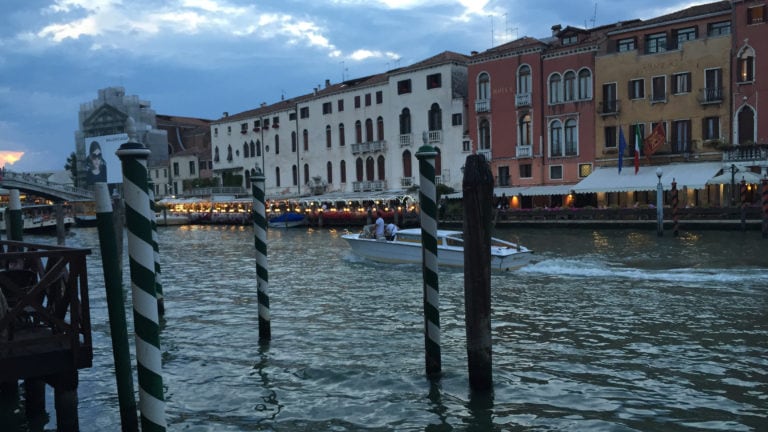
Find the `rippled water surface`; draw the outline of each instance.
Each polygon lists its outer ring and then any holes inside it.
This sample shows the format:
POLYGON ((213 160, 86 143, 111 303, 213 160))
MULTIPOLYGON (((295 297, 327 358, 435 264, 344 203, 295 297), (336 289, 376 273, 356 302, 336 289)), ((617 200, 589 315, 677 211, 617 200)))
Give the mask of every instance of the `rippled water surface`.
MULTIPOLYGON (((352 256, 339 230, 269 230, 268 239, 272 342, 259 347, 253 229, 246 227, 186 226, 160 229, 159 234, 166 313, 161 336, 168 430, 207 431, 475 431, 539 430, 544 431, 602 430, 606 431, 695 430, 759 431, 768 429, 768 243, 758 232, 700 232, 657 238, 655 231, 532 229, 496 232, 499 237, 516 238, 536 251, 537 262, 519 271, 492 275, 494 392, 489 395, 470 395, 466 362, 462 271, 442 271, 439 277, 443 376, 434 384, 425 378, 421 267, 417 265, 381 265, 352 256)), ((75 229, 67 245, 94 248, 89 260, 94 340, 94 367, 80 372, 80 422, 83 431, 118 430, 119 415, 96 229, 75 229)), ((47 398, 51 420, 46 428, 55 428, 52 394, 47 398)))

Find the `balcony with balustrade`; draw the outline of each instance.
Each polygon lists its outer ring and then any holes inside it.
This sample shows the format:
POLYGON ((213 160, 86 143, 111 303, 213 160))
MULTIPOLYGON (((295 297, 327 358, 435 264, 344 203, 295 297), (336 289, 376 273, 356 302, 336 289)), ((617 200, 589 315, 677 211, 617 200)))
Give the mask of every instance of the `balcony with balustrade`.
POLYGON ((377 141, 368 141, 360 143, 355 143, 350 146, 351 148, 352 154, 356 155, 369 153, 382 152, 386 150, 386 140, 379 140, 377 141))
POLYGON ((403 147, 410 147, 413 145, 413 141, 412 134, 408 133, 409 134, 400 134, 399 139, 401 149, 403 147))
POLYGON ((605 100, 600 102, 598 106, 598 111, 599 115, 604 116, 612 116, 610 115, 617 116, 620 112, 620 100, 605 100))
POLYGON ((479 149, 477 152, 478 155, 482 155, 484 157, 486 161, 491 161, 492 159, 492 150, 490 149, 479 149))
POLYGON ((516 151, 516 158, 532 158, 533 154, 532 151, 532 146, 530 145, 519 145, 515 147, 516 151))
POLYGON ((723 91, 722 87, 709 87, 700 89, 699 100, 700 105, 719 104, 723 102, 723 91))
POLYGON ((432 130, 428 131, 428 144, 433 145, 441 145, 443 141, 442 132, 442 130, 432 130))
POLYGON ((352 183, 354 192, 363 192, 378 191, 382 191, 386 189, 386 182, 382 180, 375 181, 357 181, 352 183))
POLYGON ((490 99, 479 99, 475 101, 475 109, 476 113, 485 113, 490 112, 491 105, 490 100, 490 99))
POLYGON ((515 104, 516 108, 525 107, 530 107, 532 104, 532 94, 530 93, 517 93, 515 97, 515 104))
POLYGON ((413 186, 414 184, 414 178, 412 177, 401 177, 401 182, 400 180, 401 188, 409 188, 413 186))

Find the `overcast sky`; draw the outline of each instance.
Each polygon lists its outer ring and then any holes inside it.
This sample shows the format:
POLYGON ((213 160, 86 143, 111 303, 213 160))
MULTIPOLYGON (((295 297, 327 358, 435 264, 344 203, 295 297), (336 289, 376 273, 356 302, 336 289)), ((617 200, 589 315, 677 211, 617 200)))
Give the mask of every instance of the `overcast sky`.
POLYGON ((80 104, 95 100, 99 89, 122 85, 127 93, 148 101, 157 113, 217 120, 223 112, 236 113, 257 107, 262 102, 270 103, 311 92, 312 88, 325 82, 361 77, 419 61, 446 50, 467 54, 523 36, 547 37, 553 24, 591 27, 634 18, 646 19, 707 1, 675 0, 487 0, 290 0, 268 1, 223 0, 2 0, 0 19, 0 165, 15 171, 62 170, 67 156, 75 150, 74 138, 80 104), (10 165, 8 152, 23 152, 21 159, 10 165))

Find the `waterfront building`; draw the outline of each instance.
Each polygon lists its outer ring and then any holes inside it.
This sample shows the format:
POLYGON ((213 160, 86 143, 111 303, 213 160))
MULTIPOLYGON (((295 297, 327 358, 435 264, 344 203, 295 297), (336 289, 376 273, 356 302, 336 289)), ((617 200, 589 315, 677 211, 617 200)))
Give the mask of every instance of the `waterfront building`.
POLYGON ((166 131, 168 139, 167 149, 169 156, 169 163, 163 163, 150 167, 150 175, 154 185, 156 198, 160 198, 170 195, 183 195, 194 194, 196 189, 206 189, 217 185, 212 178, 211 137, 210 120, 195 118, 166 115, 156 115, 158 129, 166 131))
POLYGON ((768 80, 765 73, 768 68, 768 32, 766 2, 762 0, 733 0, 733 28, 732 63, 734 72, 731 76, 732 98, 733 128, 731 141, 737 145, 763 144, 768 143, 768 112, 760 111, 760 107, 768 106, 768 80))
POLYGON ((226 114, 211 124, 214 176, 220 178, 223 186, 250 188, 251 171, 257 167, 264 172, 267 197, 284 198, 331 192, 367 192, 391 190, 406 190, 418 183, 418 162, 414 154, 426 142, 439 152, 436 162, 437 182, 458 190, 461 184, 461 168, 470 149, 466 134, 466 56, 447 51, 417 63, 378 74, 333 84, 328 80, 310 93, 232 115, 226 114))

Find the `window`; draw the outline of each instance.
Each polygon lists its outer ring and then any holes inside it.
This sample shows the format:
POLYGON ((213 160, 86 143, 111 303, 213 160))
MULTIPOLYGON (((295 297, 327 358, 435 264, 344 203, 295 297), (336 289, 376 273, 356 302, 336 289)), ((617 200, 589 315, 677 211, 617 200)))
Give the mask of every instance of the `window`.
POLYGON ((498 186, 509 186, 510 184, 510 180, 509 167, 507 166, 499 166, 498 169, 498 177, 497 182, 498 186))
POLYGON ((720 22, 712 23, 708 24, 708 36, 712 37, 715 36, 726 35, 730 34, 731 25, 730 21, 724 21, 720 22))
POLYGON ((587 100, 592 98, 592 88, 591 71, 588 69, 581 69, 578 74, 578 96, 579 100, 587 100))
POLYGON ((553 165, 555 166, 550 166, 550 179, 555 180, 561 180, 563 177, 563 169, 562 165, 553 165))
POLYGON ((398 81, 397 85, 397 89, 398 95, 402 94, 411 93, 411 79, 408 79, 404 80, 398 81))
POLYGON ((441 86, 441 75, 442 74, 439 73, 435 74, 427 75, 426 80, 426 88, 429 89, 440 88, 441 86))
POLYGON ((690 93, 691 89, 691 74, 688 72, 684 73, 678 73, 672 75, 672 93, 677 94, 690 93))
POLYGON ((550 128, 550 157, 556 157, 563 156, 563 142, 562 138, 563 134, 562 123, 558 120, 556 120, 551 123, 550 128))
POLYGON ((462 114, 460 113, 455 113, 453 114, 452 115, 452 126, 461 126, 462 124, 462 114))
POLYGON ((346 163, 343 159, 341 162, 340 160, 340 180, 342 184, 346 183, 346 163))
POLYGON ((298 167, 295 165, 293 165, 292 168, 292 178, 293 184, 294 186, 298 185, 298 167))
POLYGON ((382 104, 383 102, 383 92, 381 91, 377 91, 375 94, 376 100, 376 104, 382 104))
POLYGON ((279 135, 275 135, 274 139, 275 149, 275 153, 276 155, 279 154, 280 150, 279 144, 280 145, 279 139, 279 135))
POLYGON ((617 148, 617 128, 614 126, 608 126, 604 128, 605 148, 617 148))
POLYGON ((262 155, 262 148, 260 140, 257 140, 256 143, 256 153, 257 157, 261 157, 262 155))
MULTIPOLYGON (((230 162, 233 160, 232 152, 232 148, 231 145, 228 145, 227 150, 227 161, 230 162)), ((175 173, 175 175, 178 175, 178 173, 175 173)), ((177 169, 174 170, 177 171, 177 169)))
POLYGON ((575 99, 575 91, 576 75, 574 71, 570 71, 565 73, 564 78, 564 88, 563 86, 564 94, 564 101, 571 101, 575 99))
POLYGON ((719 117, 705 117, 702 122, 702 138, 705 140, 714 140, 720 138, 719 117))
POLYGON ((562 102, 562 85, 561 78, 560 74, 556 73, 551 75, 549 81, 549 103, 554 104, 562 102))
POLYGON ((752 82, 754 79, 754 51, 748 47, 741 51, 737 60, 737 82, 743 83, 746 82, 752 82))
POLYGON ((487 101, 490 97, 490 79, 487 73, 483 72, 478 76, 477 99, 479 101, 487 101))
POLYGON ((243 147, 243 157, 245 158, 249 158, 251 154, 250 155, 249 147, 247 142, 244 142, 243 147))
POLYGON ((189 161, 189 174, 194 176, 196 173, 195 174, 196 169, 196 165, 195 161, 189 161))
POLYGON ((297 137, 297 133, 294 131, 292 131, 291 134, 291 148, 293 153, 297 152, 298 148, 298 146, 297 141, 298 141, 297 137))
POLYGON ((289 121, 295 121, 296 119, 296 113, 294 112, 290 112, 289 115, 289 121))
POLYGON ((575 35, 572 35, 561 38, 561 41, 562 45, 569 45, 574 44, 578 42, 578 37, 575 35))
POLYGON ((531 92, 531 70, 528 65, 524 65, 519 68, 518 73, 517 82, 518 86, 517 90, 517 94, 527 94, 531 92))
POLYGON ((280 169, 281 168, 277 167, 275 169, 275 178, 276 186, 279 187, 280 185, 280 169))
POLYGON ((671 145, 673 153, 686 153, 690 152, 691 142, 691 120, 678 120, 672 122, 672 129, 671 145))
POLYGON ((344 124, 340 123, 338 127, 339 140, 339 144, 340 148, 345 146, 345 133, 344 124))
POLYGON ((686 41, 695 40, 697 37, 697 27, 686 27, 688 28, 679 29, 674 31, 676 46, 678 48, 686 41))
POLYGON ((179 166, 178 162, 173 162, 173 174, 174 176, 178 176, 180 175, 179 171, 179 166))
POLYGON ((248 123, 246 122, 241 124, 241 134, 246 134, 248 131, 248 123))
POLYGON ((573 156, 577 155, 578 141, 577 126, 577 122, 573 119, 568 119, 565 124, 565 156, 573 156))
POLYGON ((279 128, 279 118, 280 117, 276 116, 272 118, 273 128, 279 128))
POLYGON ((332 134, 330 125, 327 125, 325 130, 326 140, 326 146, 329 150, 332 146, 332 140, 331 136, 332 134))
POLYGON ((617 83, 607 83, 603 85, 602 106, 600 112, 604 114, 617 113, 618 109, 617 90, 616 91, 617 83))
POLYGON ((379 116, 377 119, 377 140, 383 142, 385 138, 384 137, 384 124, 383 117, 379 116))
POLYGON ((339 99, 337 102, 337 111, 340 112, 344 111, 344 101, 343 99, 339 99))
POLYGON ((401 113, 399 117, 400 129, 400 134, 402 135, 411 133, 411 119, 410 112, 408 108, 404 108, 401 113))
POLYGON ((258 131, 260 128, 260 120, 254 120, 253 125, 254 131, 258 131))
POLYGON ((366 142, 370 142, 374 141, 374 137, 373 122, 369 117, 365 122, 366 139, 365 140, 366 142))
POLYGON ((519 145, 524 146, 529 146, 532 144, 531 117, 530 113, 525 115, 521 116, 519 120, 518 130, 519 136, 519 145))
POLYGON ((462 152, 467 152, 471 151, 471 140, 467 139, 463 139, 465 140, 462 140, 462 152))
POLYGON ((249 152, 252 158, 257 156, 255 152, 255 144, 253 140, 251 140, 249 144, 249 152))
POLYGON ((636 50, 636 38, 632 37, 633 38, 628 38, 620 39, 617 43, 617 52, 624 52, 636 50))
POLYGON ((361 107, 361 100, 359 95, 358 95, 354 97, 354 106, 356 109, 361 107))
POLYGON ((437 103, 433 103, 428 113, 428 127, 429 131, 435 131, 442 130, 442 111, 440 107, 437 103))
POLYGON ((303 148, 305 152, 308 151, 309 148, 308 131, 309 130, 305 129, 303 131, 303 148))
POLYGON ((333 182, 333 175, 332 162, 328 161, 327 164, 326 169, 327 167, 327 174, 326 172, 327 178, 327 182, 330 186, 333 182))
POLYGON ((722 92, 722 70, 719 68, 705 69, 705 85, 703 99, 706 102, 713 102, 722 101, 723 97, 722 92))
POLYGON ((309 113, 309 108, 307 107, 304 107, 300 108, 300 118, 305 119, 305 118, 309 118, 310 114, 309 113))
POLYGON ((519 166, 520 178, 531 178, 532 176, 532 165, 530 164, 520 164, 519 166))
POLYGON ((264 119, 263 124, 265 129, 268 129, 270 124, 270 120, 267 118, 268 119, 264 119))
POLYGON ((759 24, 765 22, 765 6, 763 5, 754 7, 750 7, 747 11, 747 20, 748 24, 759 24))
POLYGON ((666 76, 657 76, 652 78, 652 89, 651 102, 666 102, 666 76))
POLYGON ((227 126, 227 135, 231 135, 231 126, 227 126))
POLYGON ((364 97, 365 99, 365 106, 370 106, 372 103, 371 95, 370 93, 366 93, 364 97))
POLYGON ((327 114, 331 114, 332 112, 332 103, 330 102, 326 102, 322 104, 322 112, 324 115, 327 114))
POLYGON ((218 128, 214 128, 214 137, 217 137, 218 135, 218 128))
POLYGON ((579 172, 579 178, 583 178, 589 176, 592 172, 592 165, 589 163, 582 163, 584 164, 579 164, 578 168, 579 172))
POLYGON ((479 144, 479 150, 489 150, 491 147, 491 142, 490 125, 488 119, 482 119, 479 124, 478 132, 479 144))
POLYGON ((644 88, 644 79, 635 79, 629 81, 629 99, 645 99, 644 88))
POLYGON ((667 37, 666 33, 656 33, 645 36, 645 53, 650 54, 664 52, 667 50, 667 37))
POLYGON ((304 164, 303 168, 304 182, 305 184, 309 182, 309 166, 308 164, 304 164))
POLYGON ((362 124, 360 120, 355 121, 355 129, 356 143, 361 143, 363 142, 362 135, 362 124))

